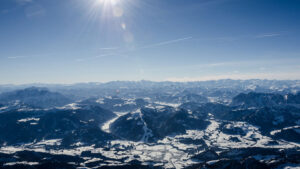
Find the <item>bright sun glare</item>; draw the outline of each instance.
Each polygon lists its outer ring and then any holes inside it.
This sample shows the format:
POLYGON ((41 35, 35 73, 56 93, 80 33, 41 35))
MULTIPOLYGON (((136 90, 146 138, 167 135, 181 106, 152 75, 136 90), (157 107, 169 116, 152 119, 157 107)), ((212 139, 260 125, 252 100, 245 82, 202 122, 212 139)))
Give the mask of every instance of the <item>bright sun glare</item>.
POLYGON ((102 7, 104 11, 109 12, 111 12, 115 17, 119 17, 123 16, 124 10, 123 12, 123 8, 121 6, 120 0, 96 0, 96 5, 98 5, 102 7))
POLYGON ((123 39, 127 44, 133 42, 134 40, 134 35, 132 31, 130 29, 129 25, 127 25, 129 11, 132 12, 132 10, 129 10, 129 6, 133 4, 131 0, 127 0, 125 4, 123 0, 90 0, 91 4, 89 14, 89 19, 96 22, 100 21, 102 26, 105 26, 110 28, 117 28, 118 32, 116 33, 121 33, 123 39))
POLYGON ((119 2, 119 0, 97 0, 98 3, 103 4, 117 5, 119 2))

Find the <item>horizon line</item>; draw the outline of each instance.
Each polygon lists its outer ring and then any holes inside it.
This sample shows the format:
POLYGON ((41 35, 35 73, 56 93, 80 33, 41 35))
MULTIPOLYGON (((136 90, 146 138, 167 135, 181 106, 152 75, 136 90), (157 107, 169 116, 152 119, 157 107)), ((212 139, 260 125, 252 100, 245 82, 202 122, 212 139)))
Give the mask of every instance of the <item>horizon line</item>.
POLYGON ((161 83, 165 82, 174 83, 191 83, 204 82, 228 80, 237 81, 247 81, 252 80, 271 81, 300 81, 300 79, 277 79, 259 78, 240 79, 228 78, 221 78, 223 79, 219 79, 201 80, 189 80, 185 81, 167 80, 148 80, 144 79, 140 80, 115 80, 100 82, 95 81, 85 82, 64 83, 56 82, 58 83, 46 82, 41 82, 23 83, 18 84, 14 83, 5 83, 1 84, 0 82, 0 86, 17 86, 36 85, 69 85, 67 86, 82 84, 93 84, 91 83, 98 84, 105 84, 113 82, 136 82, 134 83, 140 82, 144 82, 142 81, 148 82, 161 83))

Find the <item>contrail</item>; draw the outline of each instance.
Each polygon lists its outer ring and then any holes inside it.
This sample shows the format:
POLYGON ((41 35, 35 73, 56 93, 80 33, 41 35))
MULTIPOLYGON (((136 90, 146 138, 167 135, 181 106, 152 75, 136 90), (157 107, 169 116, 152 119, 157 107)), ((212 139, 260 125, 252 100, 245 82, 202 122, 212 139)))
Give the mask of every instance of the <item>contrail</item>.
MULTIPOLYGON (((172 40, 161 42, 153 44, 139 48, 139 49, 143 49, 155 47, 160 46, 176 43, 178 42, 188 40, 193 38, 191 37, 186 37, 184 38, 183 38, 172 40)), ((106 57, 106 56, 117 55, 114 53, 107 53, 109 54, 105 54, 97 56, 86 58, 79 58, 75 60, 79 62, 92 59, 106 57)), ((118 49, 117 47, 113 48, 113 47, 109 48, 99 48, 102 50, 109 50, 118 49)))
POLYGON ((148 48, 160 46, 171 44, 176 43, 182 41, 189 40, 187 39, 192 39, 192 37, 187 37, 183 38, 172 40, 162 42, 146 46, 142 47, 143 48, 148 48))
POLYGON ((276 33, 272 33, 270 34, 265 34, 256 36, 255 38, 263 38, 272 37, 279 36, 282 34, 276 33))

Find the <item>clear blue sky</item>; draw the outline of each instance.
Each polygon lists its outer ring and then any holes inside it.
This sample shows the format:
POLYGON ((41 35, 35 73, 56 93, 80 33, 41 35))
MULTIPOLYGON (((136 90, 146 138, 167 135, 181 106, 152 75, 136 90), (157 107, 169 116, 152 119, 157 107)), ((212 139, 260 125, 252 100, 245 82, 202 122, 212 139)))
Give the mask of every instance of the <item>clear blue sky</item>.
POLYGON ((153 80, 157 81, 168 80, 181 81, 231 78, 236 79, 258 78, 277 79, 300 79, 300 0, 295 0, 0 0, 0 84, 15 83, 15 84, 40 82, 47 83, 105 82, 115 80, 153 80))

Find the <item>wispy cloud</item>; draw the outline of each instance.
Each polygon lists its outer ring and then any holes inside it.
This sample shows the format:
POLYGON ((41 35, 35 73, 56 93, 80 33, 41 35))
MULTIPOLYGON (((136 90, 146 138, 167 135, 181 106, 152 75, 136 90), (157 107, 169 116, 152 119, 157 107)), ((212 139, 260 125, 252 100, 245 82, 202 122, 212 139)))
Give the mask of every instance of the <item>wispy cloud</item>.
POLYGON ((7 57, 7 59, 15 59, 26 58, 26 56, 11 56, 7 57))
POLYGON ((282 31, 280 32, 274 32, 264 33, 256 34, 252 34, 237 36, 229 36, 221 37, 203 38, 192 38, 195 40, 208 41, 225 42, 231 42, 239 40, 255 39, 268 38, 276 37, 285 35, 288 32, 286 31, 282 31))
POLYGON ((91 57, 82 58, 78 58, 74 61, 80 62, 87 61, 87 60, 91 60, 99 58, 107 57, 108 56, 112 56, 116 54, 114 53, 106 53, 108 54, 103 54, 91 57))
POLYGON ((16 0, 17 3, 21 5, 27 4, 28 3, 32 3, 34 1, 32 0, 16 0))
POLYGON ((33 0, 16 0, 19 2, 28 3, 33 2, 33 0))
POLYGON ((22 6, 29 5, 33 3, 33 0, 12 0, 13 2, 17 4, 18 5, 16 5, 13 7, 6 9, 2 9, 0 12, 2 14, 7 14, 16 10, 21 9, 17 6, 22 6))
POLYGON ((41 6, 39 5, 35 5, 31 6, 27 8, 26 7, 25 13, 28 18, 38 17, 42 16, 46 14, 46 10, 41 6))
MULTIPOLYGON (((104 54, 96 56, 76 59, 77 62, 85 61, 108 56, 116 55, 120 56, 125 54, 127 56, 126 54, 136 51, 145 49, 150 48, 163 46, 171 44, 173 44, 192 39, 197 40, 205 40, 224 41, 232 41, 244 39, 258 38, 256 39, 262 38, 266 38, 271 37, 280 36, 283 34, 281 33, 264 33, 266 34, 252 35, 248 35, 237 37, 225 37, 205 38, 195 38, 191 36, 176 39, 165 41, 160 42, 143 46, 137 47, 133 49, 123 49, 122 51, 122 47, 114 47, 116 46, 111 47, 107 47, 99 48, 100 50, 105 51, 110 51, 114 53, 112 53, 104 54)), ((201 65, 197 65, 197 67, 211 67, 224 66, 228 65, 237 64, 236 62, 227 62, 223 63, 217 63, 201 65)))
POLYGON ((171 44, 177 43, 182 41, 186 41, 187 40, 192 39, 192 37, 187 37, 183 38, 177 39, 161 42, 149 45, 142 47, 143 48, 149 48, 161 46, 171 44))
POLYGON ((109 56, 117 55, 120 56, 124 56, 128 57, 127 54, 137 50, 141 50, 143 49, 155 47, 160 46, 169 45, 167 44, 172 44, 187 40, 192 39, 192 37, 187 37, 183 38, 177 39, 166 41, 161 42, 153 44, 152 44, 138 48, 132 49, 126 49, 123 51, 113 51, 121 48, 119 47, 112 47, 100 48, 100 50, 107 51, 112 51, 112 53, 108 53, 91 57, 81 58, 77 58, 76 61, 79 62, 86 61, 94 59, 101 58, 109 56))
POLYGON ((109 54, 104 54, 95 56, 94 58, 103 58, 103 57, 115 55, 115 53, 107 53, 109 54))
POLYGON ((100 48, 100 50, 117 50, 119 48, 115 47, 108 47, 104 48, 100 48))
POLYGON ((281 36, 281 34, 279 33, 265 33, 267 34, 263 34, 255 36, 255 38, 265 38, 274 37, 281 36))

